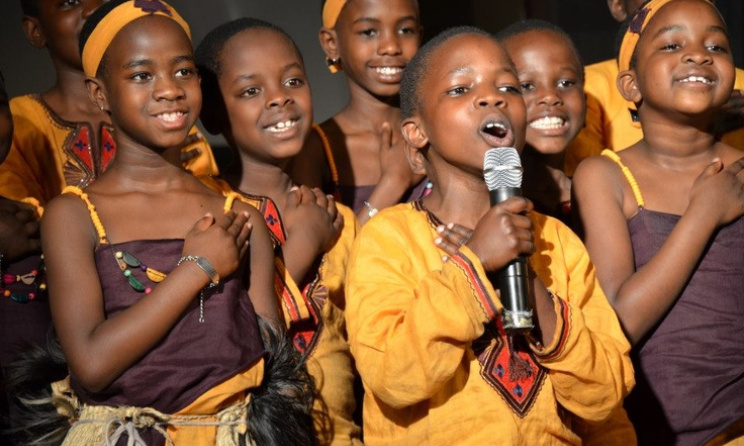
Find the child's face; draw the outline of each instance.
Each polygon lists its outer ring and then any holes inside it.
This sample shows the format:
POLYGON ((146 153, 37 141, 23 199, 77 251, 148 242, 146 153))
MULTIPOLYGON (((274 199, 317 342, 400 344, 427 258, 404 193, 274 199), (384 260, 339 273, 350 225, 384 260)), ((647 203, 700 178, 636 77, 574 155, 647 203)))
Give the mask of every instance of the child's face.
POLYGON ((651 21, 643 32, 636 49, 635 84, 642 99, 644 108, 658 109, 667 115, 676 113, 692 116, 716 110, 727 101, 733 88, 735 74, 729 42, 724 23, 714 6, 703 0, 678 0, 664 6, 651 21))
POLYGON ((311 93, 303 65, 297 50, 285 36, 273 30, 262 28, 241 31, 226 42, 220 56, 221 71, 219 84, 229 121, 228 136, 244 155, 265 162, 274 163, 278 160, 286 160, 296 155, 301 150, 313 120, 311 93))
POLYGON ((421 39, 418 7, 414 0, 352 0, 344 7, 336 26, 338 54, 344 71, 350 80, 373 95, 381 97, 390 97, 398 94, 403 70, 418 49, 421 39))
POLYGON ((58 58, 64 63, 82 70, 82 64, 78 44, 79 35, 86 20, 105 0, 70 0, 66 1, 54 0, 37 0, 39 9, 39 17, 24 18, 24 28, 32 44, 38 47, 47 47, 53 58, 58 58))
POLYGON ((575 137, 583 126, 585 111, 585 98, 583 90, 582 67, 572 48, 564 38, 556 33, 544 30, 534 30, 511 37, 504 44, 517 70, 527 113, 526 143, 537 151, 544 154, 555 154, 563 152, 567 146, 575 137))
POLYGON ((5 84, 1 75, 0 78, 0 163, 4 160, 7 155, 9 149, 12 141, 13 131, 13 124, 9 104, 9 99, 5 88, 5 84))
POLYGON ((105 74, 103 81, 104 108, 110 112, 112 121, 117 129, 117 142, 128 139, 147 147, 164 149, 182 145, 199 115, 201 104, 201 92, 194 62, 192 45, 184 31, 173 20, 160 16, 147 16, 136 20, 123 28, 111 43, 104 56, 105 74))
POLYGON ((428 157, 431 168, 438 170, 451 167, 481 177, 485 153, 493 147, 515 147, 520 151, 524 143, 525 121, 525 106, 519 88, 519 81, 515 70, 505 50, 497 43, 488 37, 474 34, 464 34, 453 38, 437 47, 430 56, 428 68, 418 88, 420 106, 418 111, 410 121, 416 123, 424 139, 418 140, 407 121, 403 124, 407 139, 414 147, 429 144, 428 157))

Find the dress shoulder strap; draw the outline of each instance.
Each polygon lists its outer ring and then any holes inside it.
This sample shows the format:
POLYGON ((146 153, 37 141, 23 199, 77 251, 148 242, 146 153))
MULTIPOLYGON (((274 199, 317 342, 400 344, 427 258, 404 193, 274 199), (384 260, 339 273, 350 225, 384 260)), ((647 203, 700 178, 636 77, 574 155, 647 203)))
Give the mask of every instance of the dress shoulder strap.
POLYGON ((639 207, 644 207, 645 203, 639 187, 637 182, 635 178, 628 168, 621 160, 619 156, 613 150, 606 149, 601 152, 601 155, 609 158, 615 162, 620 168, 622 172, 629 184, 631 188, 634 195, 636 201, 639 207))
POLYGON ((94 205, 93 205, 88 196, 82 189, 76 186, 68 186, 63 189, 62 193, 71 193, 78 196, 87 206, 93 224, 97 232, 99 239, 99 244, 108 244, 105 230, 98 215, 94 205))
POLYGON ((339 186, 339 177, 337 168, 330 145, 329 141, 325 133, 322 129, 317 123, 313 123, 313 129, 318 135, 321 140, 326 157, 331 173, 332 180, 334 184, 336 191, 339 186))

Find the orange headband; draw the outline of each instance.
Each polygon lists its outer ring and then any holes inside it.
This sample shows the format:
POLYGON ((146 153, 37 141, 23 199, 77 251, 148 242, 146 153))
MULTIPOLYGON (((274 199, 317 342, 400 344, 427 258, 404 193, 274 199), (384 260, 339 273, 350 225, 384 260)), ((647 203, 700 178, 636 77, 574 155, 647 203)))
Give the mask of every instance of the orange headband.
POLYGON ((83 69, 86 75, 93 78, 96 74, 105 51, 122 28, 128 24, 139 18, 152 15, 159 15, 170 18, 181 26, 191 40, 191 35, 189 26, 179 14, 172 7, 161 0, 134 0, 123 3, 111 10, 97 25, 87 40, 82 52, 83 69))
POLYGON ((630 62, 642 33, 655 14, 664 6, 674 0, 652 0, 640 9, 635 12, 629 27, 624 36, 620 48, 618 59, 619 71, 630 70, 630 62))
POLYGON ((327 0, 323 8, 322 18, 324 27, 330 29, 334 28, 338 18, 343 8, 348 0, 327 0))

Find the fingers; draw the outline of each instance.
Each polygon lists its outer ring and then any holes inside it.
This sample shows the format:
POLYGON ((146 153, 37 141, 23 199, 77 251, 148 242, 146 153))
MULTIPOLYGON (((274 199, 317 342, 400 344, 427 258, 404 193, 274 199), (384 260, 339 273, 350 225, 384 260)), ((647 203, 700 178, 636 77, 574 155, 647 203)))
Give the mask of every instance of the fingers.
POLYGON ((441 238, 458 247, 466 243, 473 235, 473 231, 457 224, 450 223, 447 225, 439 225, 436 229, 441 238))
POLYGON ((250 220, 250 216, 246 213, 246 220, 241 229, 241 230, 236 239, 236 245, 239 249, 239 254, 241 258, 245 255, 249 246, 250 242, 249 238, 253 228, 252 223, 248 220, 250 220))
MULTIPOLYGON (((461 244, 454 243, 450 240, 446 238, 442 237, 437 237, 434 241, 435 245, 439 248, 446 252, 450 256, 454 256, 459 250, 461 244)), ((444 257, 443 260, 446 261, 444 257)))
MULTIPOLYGON (((730 165, 726 167, 726 171, 734 175, 737 175, 744 170, 744 157, 743 157, 730 164, 730 165)), ((721 160, 717 159, 713 161, 719 161, 721 160)))
POLYGON ((206 230, 215 223, 215 219, 212 213, 208 213, 196 222, 192 230, 195 231, 202 232, 206 230))
POLYGON ((311 192, 316 204, 321 207, 327 210, 329 209, 329 196, 325 194, 318 188, 312 188, 311 192))

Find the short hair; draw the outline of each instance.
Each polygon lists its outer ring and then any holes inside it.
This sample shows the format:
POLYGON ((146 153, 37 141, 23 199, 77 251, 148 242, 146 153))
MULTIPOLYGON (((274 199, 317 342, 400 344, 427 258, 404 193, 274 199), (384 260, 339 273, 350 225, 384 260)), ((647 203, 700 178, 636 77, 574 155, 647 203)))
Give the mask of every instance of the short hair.
MULTIPOLYGON (((118 6, 132 0, 112 0, 103 4, 92 13, 86 20, 82 28, 79 38, 79 50, 81 57, 86 43, 97 26, 112 10, 118 6)), ((96 75, 101 75, 105 73, 105 54, 99 65, 96 75)))
POLYGON ((426 74, 432 54, 439 46, 456 37, 467 34, 483 36, 493 40, 500 45, 500 44, 493 34, 479 28, 471 26, 458 26, 446 30, 436 36, 420 48, 413 58, 408 63, 404 71, 401 83, 400 92, 400 100, 401 112, 403 119, 408 118, 415 114, 419 109, 421 104, 419 88, 426 74))
POLYGON ((21 9, 24 15, 32 17, 39 17, 39 9, 38 0, 20 0, 21 9))
POLYGON ((265 29, 273 31, 284 37, 291 43, 299 58, 300 62, 304 65, 302 54, 294 41, 286 31, 274 24, 260 19, 244 17, 222 24, 212 30, 205 36, 197 47, 195 53, 195 60, 201 79, 201 87, 203 100, 202 113, 202 122, 209 133, 215 134, 220 132, 217 123, 218 119, 211 119, 216 114, 225 113, 222 98, 222 94, 219 87, 219 77, 223 74, 220 60, 222 52, 227 42, 233 37, 241 32, 252 29, 265 29))
POLYGON ((574 54, 580 66, 583 79, 583 61, 575 43, 568 33, 556 24, 544 20, 536 19, 529 19, 514 23, 497 33, 496 36, 499 41, 505 42, 511 38, 533 31, 545 31, 555 33, 566 42, 574 54))

